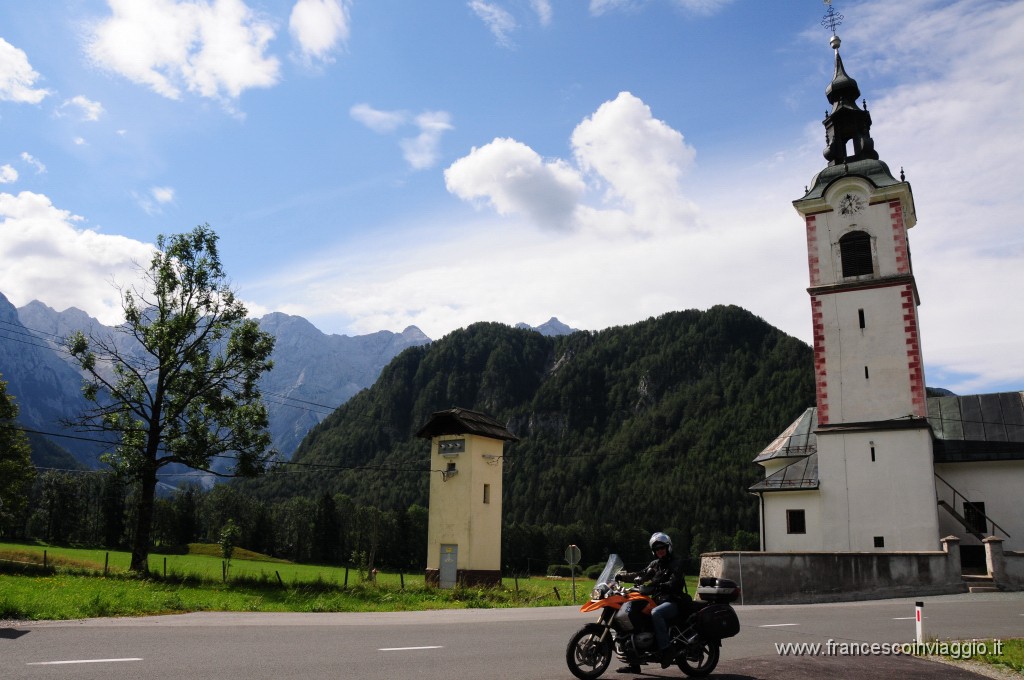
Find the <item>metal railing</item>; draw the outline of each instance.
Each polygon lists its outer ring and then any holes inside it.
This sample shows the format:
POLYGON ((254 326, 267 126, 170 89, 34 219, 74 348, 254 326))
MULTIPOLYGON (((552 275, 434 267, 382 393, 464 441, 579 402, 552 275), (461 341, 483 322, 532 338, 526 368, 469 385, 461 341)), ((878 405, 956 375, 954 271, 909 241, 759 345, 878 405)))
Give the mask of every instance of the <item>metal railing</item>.
POLYGON ((952 514, 973 534, 981 538, 976 526, 972 526, 967 517, 968 507, 973 515, 985 519, 985 531, 994 536, 997 530, 1006 538, 1012 538, 1002 527, 980 510, 976 504, 970 501, 946 480, 936 473, 935 477, 953 492, 953 504, 948 504, 942 497, 938 499, 940 505, 945 504, 950 506, 952 514), (964 514, 957 512, 956 503, 958 498, 961 499, 961 505, 964 514), (990 526, 992 531, 987 532, 990 526))

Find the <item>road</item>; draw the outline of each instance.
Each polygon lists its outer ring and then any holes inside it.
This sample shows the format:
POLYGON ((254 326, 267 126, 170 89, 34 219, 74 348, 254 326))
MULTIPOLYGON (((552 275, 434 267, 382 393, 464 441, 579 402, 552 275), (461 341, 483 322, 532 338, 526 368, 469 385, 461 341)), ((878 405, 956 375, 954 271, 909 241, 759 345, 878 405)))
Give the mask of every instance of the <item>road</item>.
MULTIPOLYGON (((572 632, 595 616, 580 613, 576 607, 388 613, 264 614, 205 613, 139 618, 8 624, 0 630, 0 676, 6 679, 147 680, 190 678, 226 680, 312 680, 327 679, 392 680, 396 678, 447 680, 458 678, 537 680, 572 679, 564 663, 564 647, 572 632)), ((847 677, 976 678, 981 676, 916 658, 870 656, 780 656, 775 643, 832 643, 835 650, 851 649, 853 643, 909 642, 915 637, 914 599, 839 604, 737 607, 742 626, 741 634, 724 642, 721 663, 715 677, 751 680, 785 675, 792 680, 830 675, 833 680, 847 677)), ((1024 638, 1024 593, 996 593, 924 598, 924 640, 1024 638)), ((645 671, 645 677, 680 677, 679 669, 645 671)), ((605 678, 629 678, 609 672, 605 678)))

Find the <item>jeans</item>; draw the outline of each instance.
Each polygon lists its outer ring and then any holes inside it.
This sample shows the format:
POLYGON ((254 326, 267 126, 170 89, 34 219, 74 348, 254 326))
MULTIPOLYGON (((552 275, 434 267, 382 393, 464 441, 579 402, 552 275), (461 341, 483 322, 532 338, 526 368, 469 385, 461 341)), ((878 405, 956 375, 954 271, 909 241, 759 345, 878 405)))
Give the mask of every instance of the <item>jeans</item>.
POLYGON ((679 608, 677 604, 673 602, 665 602, 653 608, 651 616, 656 639, 659 650, 663 650, 669 645, 668 626, 669 621, 676 617, 679 612, 679 608))

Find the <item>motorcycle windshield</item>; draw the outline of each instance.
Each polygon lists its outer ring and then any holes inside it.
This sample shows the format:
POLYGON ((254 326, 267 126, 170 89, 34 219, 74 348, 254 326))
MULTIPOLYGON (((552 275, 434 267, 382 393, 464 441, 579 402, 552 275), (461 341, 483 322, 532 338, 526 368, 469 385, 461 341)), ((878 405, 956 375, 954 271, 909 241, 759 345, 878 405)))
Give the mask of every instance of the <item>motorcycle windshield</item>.
POLYGON ((595 588, 602 584, 613 582, 616 574, 623 569, 624 563, 617 554, 611 554, 605 567, 599 576, 595 584, 595 588))

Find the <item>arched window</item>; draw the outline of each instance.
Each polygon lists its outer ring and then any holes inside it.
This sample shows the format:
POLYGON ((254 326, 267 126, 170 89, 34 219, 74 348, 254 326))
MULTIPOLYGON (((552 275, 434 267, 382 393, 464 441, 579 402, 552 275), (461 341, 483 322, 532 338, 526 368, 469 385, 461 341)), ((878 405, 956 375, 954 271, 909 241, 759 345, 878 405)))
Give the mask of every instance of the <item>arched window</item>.
POLYGON ((839 242, 841 255, 842 273, 844 278, 869 275, 874 273, 871 245, 871 239, 868 233, 861 231, 852 231, 841 237, 839 242))

